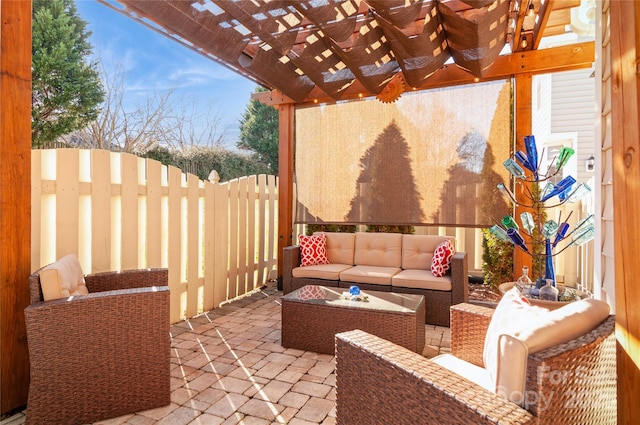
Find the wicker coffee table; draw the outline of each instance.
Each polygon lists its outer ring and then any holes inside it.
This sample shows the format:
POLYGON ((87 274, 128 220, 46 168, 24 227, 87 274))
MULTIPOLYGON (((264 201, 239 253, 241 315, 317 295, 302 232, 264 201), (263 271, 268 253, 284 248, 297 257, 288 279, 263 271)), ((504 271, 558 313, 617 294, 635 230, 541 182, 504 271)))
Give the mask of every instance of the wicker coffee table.
POLYGON ((282 346, 320 353, 335 354, 335 333, 358 329, 373 334, 421 354, 425 344, 425 303, 423 295, 401 294, 387 292, 361 291, 368 297, 368 301, 354 301, 343 299, 344 288, 320 287, 324 295, 323 299, 306 299, 299 294, 305 294, 304 287, 290 293, 282 297, 282 346))

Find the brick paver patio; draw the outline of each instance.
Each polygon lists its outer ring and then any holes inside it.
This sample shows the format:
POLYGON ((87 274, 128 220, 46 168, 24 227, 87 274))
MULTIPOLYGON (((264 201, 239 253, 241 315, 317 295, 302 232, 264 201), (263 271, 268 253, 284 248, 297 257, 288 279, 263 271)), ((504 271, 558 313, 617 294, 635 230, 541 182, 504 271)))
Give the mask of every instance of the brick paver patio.
MULTIPOLYGON (((248 296, 192 319, 171 326, 172 348, 172 369, 171 373, 172 403, 165 407, 98 422, 102 425, 145 425, 156 424, 179 425, 230 425, 237 424, 252 425, 287 424, 296 425, 319 424, 335 424, 335 360, 334 356, 283 348, 280 344, 280 298, 282 294, 273 286, 269 286, 248 296)), ((427 325, 424 355, 430 357, 450 350, 450 333, 448 328, 427 325)), ((1 420, 0 425, 24 425, 24 413, 19 413, 1 420)))

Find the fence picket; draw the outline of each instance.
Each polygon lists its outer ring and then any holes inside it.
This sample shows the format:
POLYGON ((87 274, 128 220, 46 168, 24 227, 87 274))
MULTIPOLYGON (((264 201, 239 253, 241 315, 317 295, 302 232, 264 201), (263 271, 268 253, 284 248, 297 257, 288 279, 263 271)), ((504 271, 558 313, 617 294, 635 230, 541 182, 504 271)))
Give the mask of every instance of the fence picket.
POLYGON ((183 267, 182 232, 182 174, 180 170, 174 167, 168 167, 168 203, 167 216, 168 220, 167 224, 168 232, 168 256, 169 284, 171 296, 170 306, 171 318, 172 323, 176 322, 186 315, 186 299, 183 267))
POLYGON ((229 213, 229 184, 219 184, 215 185, 214 196, 215 194, 214 208, 215 214, 212 220, 214 229, 214 250, 213 254, 214 262, 214 305, 218 305, 229 298, 228 283, 230 279, 229 268, 229 254, 230 250, 229 237, 229 224, 230 220, 229 213))
POLYGON ((252 291, 256 286, 256 259, 255 255, 256 227, 256 198, 257 180, 256 176, 248 176, 246 180, 247 182, 247 207, 246 211, 247 219, 247 234, 246 241, 247 247, 246 264, 247 268, 246 283, 246 291, 252 291))
POLYGON ((186 250, 186 271, 187 293, 186 313, 187 317, 192 317, 202 312, 202 308, 199 296, 199 273, 200 269, 198 265, 199 254, 200 248, 198 235, 200 226, 199 201, 199 181, 198 177, 192 174, 188 174, 187 177, 186 220, 186 245, 184 249, 186 250))
POLYGON ((162 184, 161 177, 164 167, 158 160, 146 159, 146 224, 146 266, 150 268, 157 268, 162 267, 162 257, 161 253, 162 243, 162 184))
POLYGON ((32 163, 31 170, 31 265, 37 264, 41 264, 42 260, 41 256, 42 234, 41 216, 43 195, 42 192, 42 163, 41 159, 43 150, 33 150, 31 159, 32 163))
MULTIPOLYGON (((79 152, 75 149, 60 149, 57 156, 56 163, 56 171, 57 169, 55 199, 56 245, 55 254, 58 258, 71 253, 79 253, 78 245, 79 231, 78 227, 79 211, 79 152)), ((82 265, 86 268, 86 260, 82 265)))
POLYGON ((112 225, 111 220, 111 186, 110 169, 111 159, 110 152, 105 150, 91 150, 91 157, 91 237, 91 268, 93 272, 103 272, 115 269, 111 264, 111 229, 112 225))
POLYGON ((138 166, 137 157, 131 154, 123 153, 120 157, 120 164, 121 177, 120 184, 121 188, 120 195, 120 219, 119 217, 121 246, 119 264, 118 268, 123 270, 130 269, 135 269, 140 267, 138 260, 138 166))
POLYGON ((247 293, 247 263, 249 260, 247 257, 247 228, 248 188, 247 179, 237 179, 238 187, 238 235, 237 239, 238 243, 237 250, 237 277, 238 275, 237 296, 247 293))
POLYGON ((258 262, 257 267, 257 282, 263 282, 265 278, 265 268, 267 267, 265 255, 265 242, 267 236, 265 222, 266 224, 266 205, 265 201, 266 197, 266 175, 258 175, 258 192, 256 206, 258 213, 258 234, 263 236, 256 238, 257 242, 257 258, 258 262))
POLYGON ((203 290, 203 310, 208 311, 212 309, 216 306, 214 293, 215 289, 215 256, 216 248, 214 243, 215 239, 215 196, 216 186, 204 183, 204 202, 202 219, 203 235, 201 261, 202 272, 204 277, 203 290))
POLYGON ((238 239, 239 215, 238 208, 239 200, 239 183, 238 179, 228 182, 229 216, 229 232, 228 236, 229 246, 229 264, 228 268, 229 272, 228 286, 227 295, 229 299, 234 298, 238 295, 238 239))

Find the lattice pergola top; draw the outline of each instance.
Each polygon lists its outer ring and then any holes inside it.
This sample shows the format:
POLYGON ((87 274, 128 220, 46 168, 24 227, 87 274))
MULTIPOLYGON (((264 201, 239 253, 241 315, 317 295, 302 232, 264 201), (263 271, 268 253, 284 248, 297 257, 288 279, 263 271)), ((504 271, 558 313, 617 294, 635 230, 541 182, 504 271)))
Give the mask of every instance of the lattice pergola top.
POLYGON ((569 9, 580 6, 581 0, 305 0, 298 1, 261 0, 99 0, 109 6, 179 41, 271 90, 276 89, 299 104, 321 98, 340 100, 348 89, 357 86, 360 93, 379 96, 393 77, 408 87, 418 88, 436 72, 451 61, 475 77, 482 77, 507 45, 511 52, 536 49, 543 34, 563 32, 570 21, 569 9))

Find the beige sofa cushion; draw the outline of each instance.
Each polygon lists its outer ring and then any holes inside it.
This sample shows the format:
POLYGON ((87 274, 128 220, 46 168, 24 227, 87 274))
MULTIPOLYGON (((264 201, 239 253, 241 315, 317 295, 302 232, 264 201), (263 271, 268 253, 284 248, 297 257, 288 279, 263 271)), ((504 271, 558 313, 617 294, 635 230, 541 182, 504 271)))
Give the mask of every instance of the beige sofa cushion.
POLYGON ((403 270, 392 277, 392 287, 399 287, 447 291, 451 291, 452 288, 450 275, 446 275, 442 277, 435 277, 430 270, 414 269, 407 270, 403 270))
POLYGON ((401 268, 402 258, 401 252, 402 246, 402 234, 390 233, 375 233, 357 232, 355 240, 355 249, 354 264, 358 266, 373 266, 397 268, 401 268))
POLYGON ((325 232, 326 238, 327 257, 330 263, 334 263, 350 265, 354 265, 355 236, 355 233, 329 232, 325 232))
POLYGON ((298 278, 313 278, 329 280, 339 280, 340 273, 352 267, 351 265, 341 264, 326 264, 322 265, 317 265, 301 267, 297 267, 292 270, 292 276, 298 278))
POLYGON ((70 254, 65 256, 41 270, 39 276, 44 301, 79 295, 84 295, 88 294, 88 290, 86 286, 83 273, 78 259, 75 254, 70 254))
POLYGON ((340 281, 359 283, 365 283, 369 284, 390 286, 394 275, 402 270, 398 267, 365 266, 354 266, 340 273, 340 281))
POLYGON ((432 235, 412 235, 404 234, 402 237, 402 260, 401 267, 406 270, 408 269, 431 270, 431 264, 434 252, 438 245, 448 239, 455 249, 455 238, 446 236, 432 235))
POLYGON ((483 356, 486 370, 495 384, 495 392, 504 398, 521 405, 526 402, 525 387, 527 359, 528 355, 569 341, 587 333, 604 321, 609 316, 609 307, 607 303, 593 299, 586 299, 570 303, 558 309, 552 311, 528 305, 522 298, 516 287, 505 293, 495 311, 487 331, 483 356))

